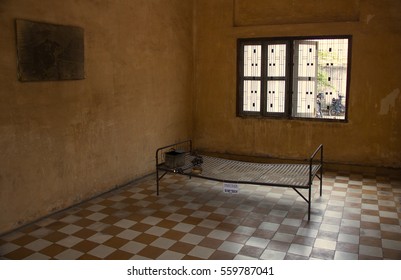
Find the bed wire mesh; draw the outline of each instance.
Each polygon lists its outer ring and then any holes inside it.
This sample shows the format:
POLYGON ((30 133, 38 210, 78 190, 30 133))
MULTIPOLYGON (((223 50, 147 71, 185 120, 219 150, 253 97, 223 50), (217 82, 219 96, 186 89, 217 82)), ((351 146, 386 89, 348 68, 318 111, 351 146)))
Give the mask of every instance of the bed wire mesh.
MULTIPOLYGON (((194 166, 193 161, 196 157, 195 155, 187 154, 185 156, 185 165, 175 169, 174 172, 184 174, 190 176, 198 177, 226 182, 249 183, 262 185, 279 186, 293 186, 309 188, 309 174, 310 168, 309 164, 278 164, 246 162, 213 157, 202 155, 202 163, 197 165, 201 167, 201 172, 199 173, 193 171, 194 166)), ((319 165, 312 165, 312 176, 319 170, 319 165)), ((167 171, 172 171, 172 170, 162 165, 160 168, 167 171)))

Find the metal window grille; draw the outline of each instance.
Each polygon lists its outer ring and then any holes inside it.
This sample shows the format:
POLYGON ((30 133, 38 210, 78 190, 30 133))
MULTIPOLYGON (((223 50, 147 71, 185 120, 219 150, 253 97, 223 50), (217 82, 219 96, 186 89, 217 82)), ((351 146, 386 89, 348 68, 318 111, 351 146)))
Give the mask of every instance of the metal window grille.
POLYGON ((239 99, 239 115, 277 116, 281 117, 292 118, 327 119, 346 120, 347 112, 349 69, 350 36, 340 36, 336 38, 296 38, 244 40, 240 40, 239 80, 238 101, 239 99))

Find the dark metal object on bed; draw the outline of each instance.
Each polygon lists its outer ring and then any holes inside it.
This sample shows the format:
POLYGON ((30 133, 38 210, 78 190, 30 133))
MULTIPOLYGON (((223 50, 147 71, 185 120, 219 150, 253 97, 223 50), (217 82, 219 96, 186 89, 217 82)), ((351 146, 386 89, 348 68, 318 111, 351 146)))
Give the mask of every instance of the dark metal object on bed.
POLYGON ((159 195, 159 181, 168 173, 176 173, 191 177, 197 177, 217 181, 229 183, 248 184, 261 185, 279 187, 289 187, 293 189, 308 203, 308 220, 310 220, 311 208, 311 195, 313 178, 317 177, 320 181, 320 197, 322 193, 323 167, 323 145, 320 145, 308 159, 308 163, 292 164, 259 163, 239 161, 195 154, 192 149, 192 140, 185 141, 159 148, 156 152, 156 165, 157 195, 159 195), (171 168, 166 165, 165 158, 165 153, 174 150, 185 151, 185 159, 182 165, 176 168, 171 168), (308 198, 298 190, 301 189, 308 189, 308 198))

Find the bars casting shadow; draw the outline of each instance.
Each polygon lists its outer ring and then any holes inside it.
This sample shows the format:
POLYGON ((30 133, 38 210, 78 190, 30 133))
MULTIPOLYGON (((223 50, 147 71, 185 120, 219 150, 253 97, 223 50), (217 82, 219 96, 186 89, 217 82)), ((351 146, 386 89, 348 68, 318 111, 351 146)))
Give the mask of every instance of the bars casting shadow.
POLYGON ((312 182, 316 176, 320 181, 320 196, 322 196, 323 162, 323 145, 321 144, 312 154, 309 158, 307 163, 290 163, 286 164, 268 163, 262 163, 239 161, 197 154, 192 150, 192 140, 185 141, 159 148, 156 152, 156 167, 157 195, 159 195, 159 181, 168 173, 175 173, 190 177, 196 177, 216 181, 228 183, 261 185, 277 187, 289 187, 293 189, 308 203, 308 220, 310 220, 311 208, 311 200, 312 182), (307 189, 308 193, 307 197, 301 193, 299 189, 307 189), (169 155, 173 155, 173 161, 169 155))

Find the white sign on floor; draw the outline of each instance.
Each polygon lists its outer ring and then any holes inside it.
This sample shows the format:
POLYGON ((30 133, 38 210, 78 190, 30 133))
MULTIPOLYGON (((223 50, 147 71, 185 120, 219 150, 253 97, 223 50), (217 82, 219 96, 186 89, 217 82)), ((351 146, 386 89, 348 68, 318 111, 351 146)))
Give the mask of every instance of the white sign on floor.
POLYGON ((237 194, 239 192, 239 188, 238 184, 232 183, 223 183, 223 187, 224 193, 228 193, 237 194))

